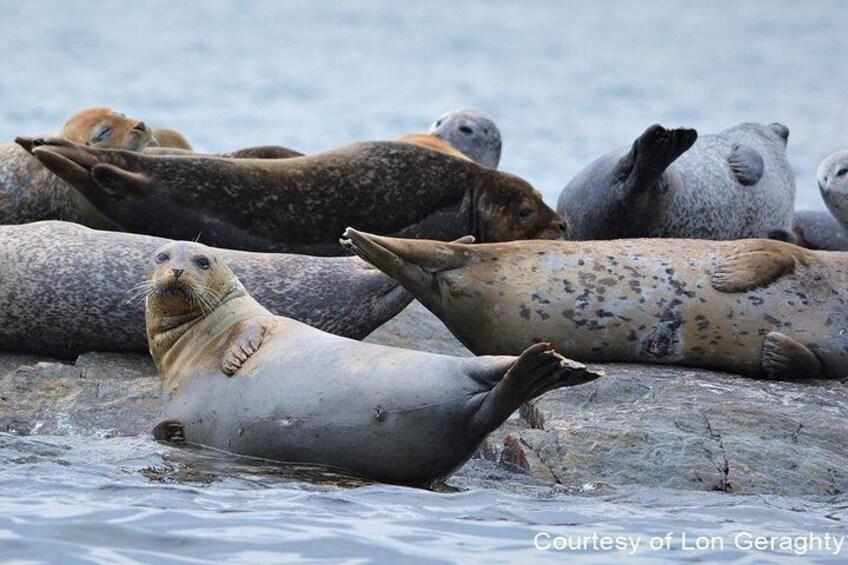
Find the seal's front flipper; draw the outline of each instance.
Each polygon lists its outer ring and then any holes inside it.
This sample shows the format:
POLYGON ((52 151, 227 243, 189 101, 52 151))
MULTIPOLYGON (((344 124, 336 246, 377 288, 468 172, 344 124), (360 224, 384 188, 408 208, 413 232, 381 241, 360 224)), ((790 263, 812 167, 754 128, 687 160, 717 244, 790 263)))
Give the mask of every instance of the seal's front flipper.
POLYGON ((155 440, 173 443, 185 443, 185 432, 184 425, 180 422, 176 420, 165 420, 154 427, 152 432, 155 440))
POLYGON ((799 259, 803 262, 802 249, 782 243, 763 241, 758 243, 758 248, 746 243, 748 249, 742 248, 739 252, 731 253, 719 258, 718 263, 712 274, 711 281, 713 287, 717 290, 728 293, 743 292, 759 287, 767 286, 781 277, 794 272, 799 259))
POLYGON ((549 343, 540 343, 527 348, 511 366, 487 395, 477 412, 475 420, 479 425, 493 429, 499 425, 525 402, 557 388, 585 384, 603 376, 603 373, 588 370, 585 365, 565 358, 554 351, 549 343))
POLYGON ((619 162, 616 173, 621 179, 627 179, 627 184, 632 190, 643 191, 651 188, 668 167, 674 161, 694 144, 697 139, 697 132, 693 129, 682 128, 669 130, 659 125, 652 125, 636 139, 631 149, 619 162))
POLYGON ((240 369, 250 356, 256 352, 263 343, 268 327, 262 320, 251 319, 236 323, 231 330, 224 347, 221 359, 221 370, 225 375, 232 376, 240 369))
POLYGON ((746 145, 739 144, 735 144, 732 149, 730 154, 727 159, 729 165, 732 173, 736 180, 743 186, 753 186, 763 177, 765 164, 763 158, 757 150, 746 145))
POLYGON ((75 187, 96 191, 98 188, 92 181, 89 175, 89 170, 63 155, 59 148, 55 148, 52 146, 45 146, 35 145, 32 150, 32 154, 49 170, 75 187))
POLYGON ((143 198, 151 189, 152 185, 148 177, 140 173, 133 173, 109 164, 94 164, 91 169, 91 178, 104 192, 119 200, 133 200, 143 198))
POLYGON ((766 336, 762 354, 763 373, 766 378, 778 380, 800 380, 821 379, 825 377, 824 368, 820 360, 810 349, 799 342, 778 332, 771 332, 766 336))

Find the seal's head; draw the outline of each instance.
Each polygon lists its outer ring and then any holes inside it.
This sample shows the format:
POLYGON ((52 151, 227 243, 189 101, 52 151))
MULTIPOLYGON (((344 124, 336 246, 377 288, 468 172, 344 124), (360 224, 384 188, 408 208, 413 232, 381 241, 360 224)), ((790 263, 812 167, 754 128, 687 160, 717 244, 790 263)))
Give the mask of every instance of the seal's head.
POLYGON ((195 322, 214 311, 228 301, 247 294, 244 287, 226 263, 215 255, 210 248, 199 244, 187 242, 171 242, 159 248, 153 255, 149 263, 147 280, 142 287, 146 298, 146 322, 151 351, 156 361, 195 322))
POLYGON ((111 108, 105 107, 96 107, 76 113, 63 125, 57 136, 78 143, 101 148, 109 148, 142 151, 153 142, 153 131, 144 122, 131 118, 111 108))
POLYGON ((820 165, 817 172, 817 181, 821 195, 831 212, 844 226, 848 225, 848 150, 837 152, 827 157, 820 165))
POLYGON ((480 242, 498 242, 533 239, 564 239, 569 228, 566 219, 545 204, 540 193, 527 182, 517 176, 497 171, 489 171, 481 188, 477 193, 475 210, 474 233, 480 242))
POLYGON ((487 114, 477 110, 467 109, 451 110, 439 117, 431 126, 428 133, 446 141, 466 156, 478 163, 493 168, 497 168, 500 157, 502 144, 500 131, 492 118, 487 114))

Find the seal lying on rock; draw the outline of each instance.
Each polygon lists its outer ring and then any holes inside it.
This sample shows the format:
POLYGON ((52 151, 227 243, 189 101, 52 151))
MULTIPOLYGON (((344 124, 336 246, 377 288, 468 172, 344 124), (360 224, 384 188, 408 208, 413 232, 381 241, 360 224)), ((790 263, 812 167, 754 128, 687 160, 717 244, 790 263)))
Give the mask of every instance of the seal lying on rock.
POLYGON ((698 136, 693 129, 668 130, 658 125, 650 126, 628 149, 624 148, 602 157, 586 167, 562 190, 557 209, 567 217, 571 225, 569 240, 592 240, 646 237, 664 237, 727 240, 747 238, 767 238, 791 240, 795 189, 794 175, 785 154, 789 129, 777 123, 767 126, 745 123, 714 135, 698 136))
POLYGON ((475 354, 510 354, 537 342, 549 341, 565 355, 586 361, 664 363, 694 366, 774 379, 848 378, 848 254, 810 251, 790 244, 768 240, 721 242, 690 240, 622 240, 585 243, 557 242, 521 242, 475 246, 374 236, 347 229, 344 244, 365 259, 400 281, 419 301, 443 321, 450 331, 475 354))
MULTIPOLYGON (((70 223, 47 221, 24 225, 0 227, 0 350, 36 353, 69 359, 87 351, 147 351, 143 302, 132 297, 141 293, 138 283, 144 280, 146 258, 168 240, 146 236, 92 230, 70 223)), ((215 253, 227 259, 269 309, 324 330, 357 339, 362 338, 398 313, 410 302, 411 298, 395 281, 356 258, 318 258, 298 255, 266 254, 219 250, 215 253)))
POLYGON ((830 212, 823 211, 804 210, 794 212, 794 232, 797 245, 811 249, 829 251, 848 251, 848 233, 830 212))
POLYGON ((561 238, 568 228, 563 218, 545 205, 540 194, 521 178, 409 143, 399 142, 365 142, 301 158, 264 160, 177 156, 153 156, 123 151, 94 149, 54 138, 33 149, 34 154, 46 166, 82 192, 103 213, 127 231, 180 239, 197 238, 210 245, 258 251, 282 251, 333 256, 342 253, 336 240, 346 225, 357 224, 373 231, 400 236, 452 240, 470 233, 480 242, 540 238, 561 238))
POLYGON ((547 344, 536 344, 518 357, 458 358, 361 343, 329 334, 290 319, 273 315, 250 296, 224 261, 205 247, 178 241, 159 248, 150 264, 146 316, 151 355, 164 382, 166 420, 154 433, 163 440, 176 434, 183 440, 232 452, 286 462, 326 465, 385 482, 420 484, 447 476, 470 457, 484 438, 526 401, 557 388, 585 383, 601 375, 556 354, 547 344))
MULTIPOLYGON (((97 211, 78 191, 72 189, 26 152, 23 148, 31 149, 26 138, 20 138, 20 144, 11 143, 0 145, 0 224, 17 224, 46 219, 60 219, 102 228, 114 227, 114 224, 97 211)), ((56 136, 93 147, 120 148, 132 151, 142 151, 152 143, 152 131, 144 122, 128 117, 112 108, 98 107, 77 112, 62 126, 56 136)))

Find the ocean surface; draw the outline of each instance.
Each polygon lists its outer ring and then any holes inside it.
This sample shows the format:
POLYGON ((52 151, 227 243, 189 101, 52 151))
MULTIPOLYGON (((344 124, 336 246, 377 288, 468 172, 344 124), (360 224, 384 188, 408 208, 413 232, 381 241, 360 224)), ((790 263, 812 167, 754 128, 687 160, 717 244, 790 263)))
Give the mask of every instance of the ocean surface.
MULTIPOLYGON (((385 139, 425 130, 441 112, 462 106, 487 110, 499 123, 505 140, 501 168, 528 178, 553 206, 561 187, 584 165, 601 154, 630 142, 652 122, 715 132, 743 121, 782 122, 790 127, 789 156, 798 178, 798 208, 823 208, 814 183, 817 164, 831 152, 848 147, 848 72, 848 10, 838 1, 657 2, 329 2, 310 0, 283 2, 104 2, 0 1, 0 138, 53 132, 76 109, 108 104, 158 127, 177 127, 201 150, 222 151, 250 145, 283 144, 309 153, 364 139, 385 139)), ((144 438, 108 438, 99 430, 69 429, 66 436, 0 436, 0 562, 198 562, 565 562, 578 556, 585 562, 622 562, 630 550, 545 551, 534 546, 564 535, 573 542, 595 535, 640 538, 634 559, 645 563, 710 560, 789 561, 793 551, 745 549, 746 536, 848 535, 848 497, 790 498, 581 485, 544 485, 475 460, 437 491, 369 484, 311 469, 289 469, 200 450, 174 450, 144 438), (697 536, 716 536, 706 549, 687 549, 697 536), (670 535, 670 544, 654 551, 649 542, 670 535)), ((839 555, 819 550, 805 555, 814 562, 845 562, 848 547, 839 555)))

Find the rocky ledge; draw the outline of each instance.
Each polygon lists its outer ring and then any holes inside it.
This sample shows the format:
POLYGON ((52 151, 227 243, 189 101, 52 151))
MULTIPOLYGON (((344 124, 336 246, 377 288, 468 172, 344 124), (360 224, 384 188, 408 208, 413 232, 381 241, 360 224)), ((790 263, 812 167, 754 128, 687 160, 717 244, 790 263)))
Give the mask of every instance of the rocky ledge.
MULTIPOLYGON (((610 486, 637 485, 744 493, 827 495, 848 492, 848 441, 843 434, 848 415, 848 384, 826 381, 803 384, 759 381, 710 371, 640 365, 598 365, 608 376, 585 386, 555 391, 533 402, 489 437, 479 454, 549 481, 571 486, 610 486)), ((0 355, 0 431, 24 434, 132 436, 147 433, 160 414, 160 383, 150 360, 144 355, 89 353, 68 364, 26 355, 0 355)), ((431 314, 416 303, 369 337, 368 341, 456 355, 470 355, 431 314)))

